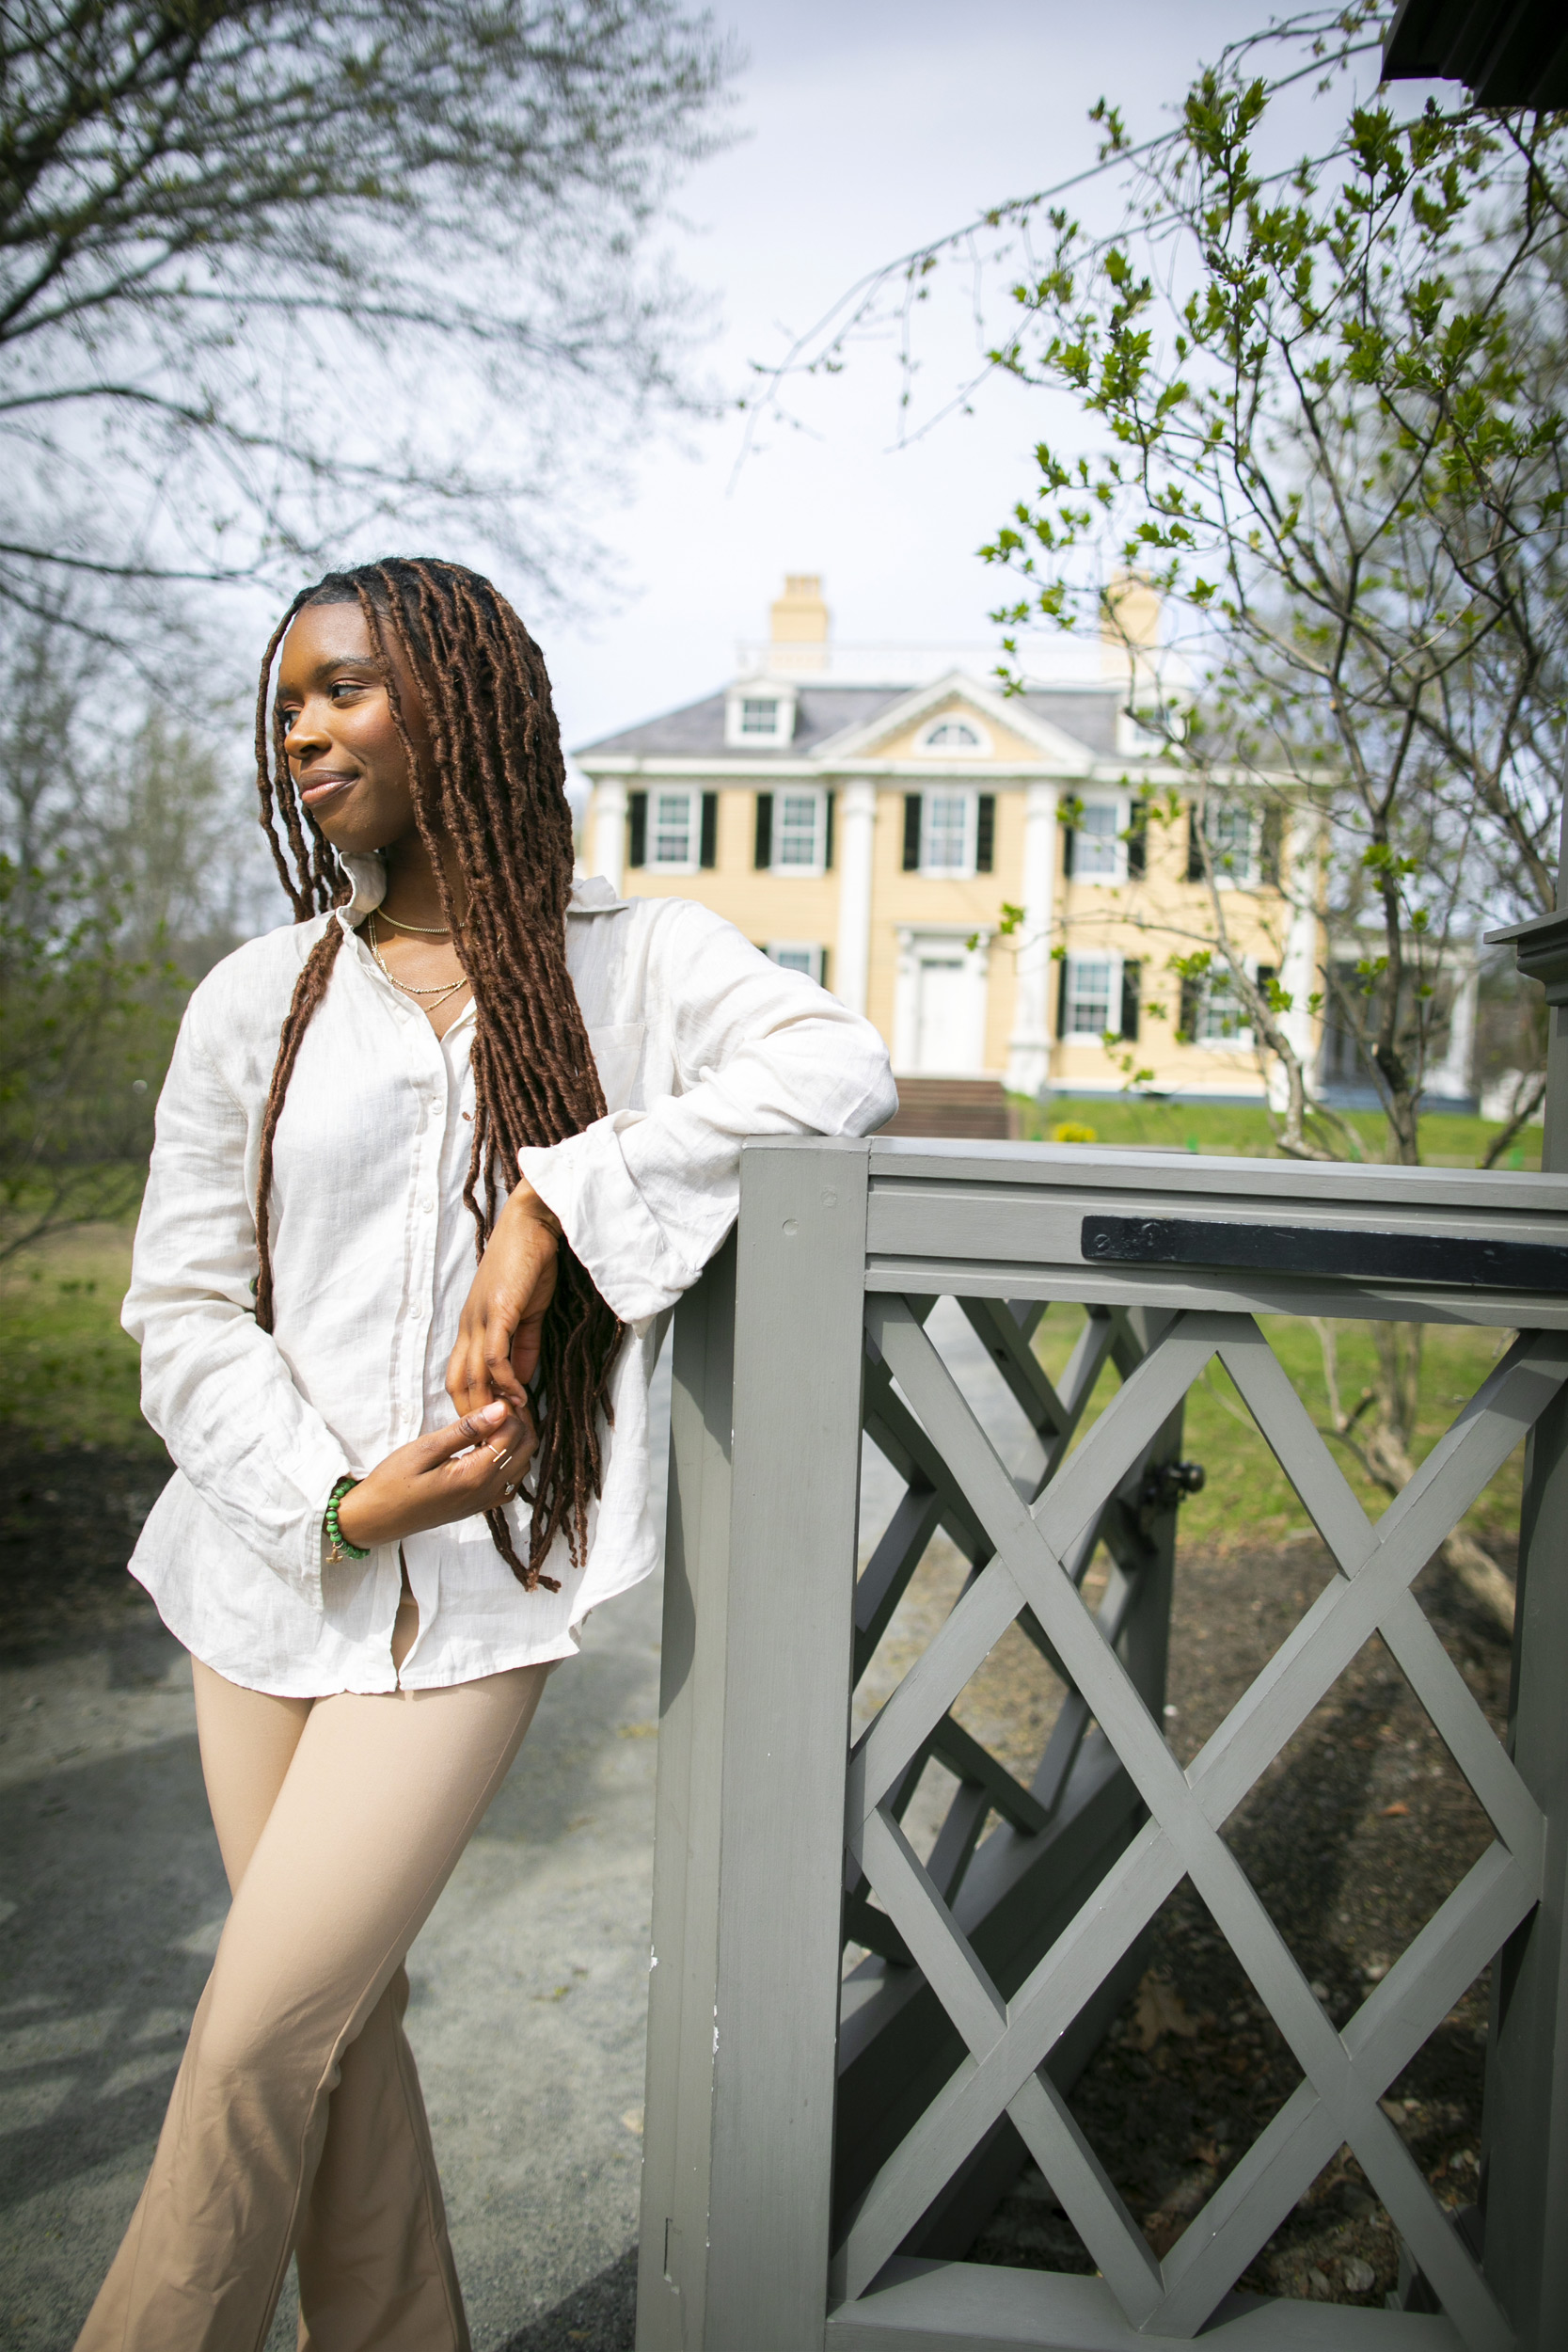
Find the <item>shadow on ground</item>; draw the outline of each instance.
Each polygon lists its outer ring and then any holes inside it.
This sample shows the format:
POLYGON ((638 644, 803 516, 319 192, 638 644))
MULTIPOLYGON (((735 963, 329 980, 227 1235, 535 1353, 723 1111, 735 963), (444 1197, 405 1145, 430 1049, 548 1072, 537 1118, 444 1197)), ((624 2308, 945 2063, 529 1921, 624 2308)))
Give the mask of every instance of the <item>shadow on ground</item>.
POLYGON ((546 2314, 509 2339, 500 2352, 634 2352, 637 2252, 635 2246, 546 2314))

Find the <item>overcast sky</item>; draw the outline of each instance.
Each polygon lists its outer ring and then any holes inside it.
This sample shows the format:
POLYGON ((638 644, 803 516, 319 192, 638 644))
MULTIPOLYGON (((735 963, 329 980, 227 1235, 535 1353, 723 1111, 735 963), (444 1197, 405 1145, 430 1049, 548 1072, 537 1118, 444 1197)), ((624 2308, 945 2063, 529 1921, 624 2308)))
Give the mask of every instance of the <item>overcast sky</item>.
MULTIPOLYGON (((1267 16, 1258 0, 1126 0, 1116 9, 1052 0, 987 0, 964 9, 942 0, 721 0, 717 11, 751 54, 737 83, 739 144, 690 175, 678 200, 689 226, 673 240, 685 273, 718 298, 723 322, 706 366, 732 400, 746 388, 751 361, 772 362, 863 273, 974 215, 983 205, 1048 184, 1093 161, 1096 137, 1085 116, 1102 92, 1121 105, 1135 135, 1163 128, 1194 67, 1267 16)), ((899 377, 891 345, 863 346, 844 374, 800 387, 798 426, 768 425, 736 477, 745 422, 736 410, 644 453, 624 510, 600 521, 617 560, 619 610, 542 630, 569 746, 709 691, 731 673, 736 640, 766 635, 767 609, 786 570, 820 571, 840 639, 987 643, 998 583, 974 555, 1029 482, 1029 453, 1043 432, 1060 429, 1038 398, 1004 380, 915 447, 897 450, 899 377)), ((958 283, 923 322, 922 397, 958 380, 976 347, 958 283)))

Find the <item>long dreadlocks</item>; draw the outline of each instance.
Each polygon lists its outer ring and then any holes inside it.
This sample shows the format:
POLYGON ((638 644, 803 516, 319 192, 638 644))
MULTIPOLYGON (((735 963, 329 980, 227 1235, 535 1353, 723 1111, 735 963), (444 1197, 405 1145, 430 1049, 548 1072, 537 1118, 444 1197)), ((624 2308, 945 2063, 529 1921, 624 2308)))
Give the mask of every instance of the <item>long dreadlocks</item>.
MULTIPOLYGON (((523 1147, 553 1144, 581 1131, 607 1110, 565 958, 565 918, 573 867, 572 833, 558 732, 544 660, 516 613, 487 580, 464 567, 432 559, 393 559, 329 575, 296 596, 271 638, 262 663, 255 723, 261 818, 297 922, 329 911, 347 898, 331 847, 298 796, 284 755, 285 719, 271 704, 271 674, 280 643, 295 615, 308 605, 356 602, 364 615, 407 761, 417 821, 474 997, 474 1136, 464 1193, 482 1253, 523 1147), (395 649, 422 703, 432 751, 427 770, 417 755, 391 655, 395 649), (439 850, 451 842, 467 898, 462 917, 439 850)), ((603 1485, 598 1422, 623 1328, 563 1239, 555 1295, 544 1321, 539 1375, 544 1404, 528 1560, 519 1559, 501 1511, 485 1515, 495 1545, 525 1587, 557 1586, 541 1569, 556 1535, 564 1529, 574 1565, 585 1558, 589 1502, 603 1485)), ((343 928, 333 920, 305 961, 283 1026, 261 1136, 256 1318, 264 1330, 274 1327, 270 1197, 276 1131, 302 1039, 328 987, 343 928)))

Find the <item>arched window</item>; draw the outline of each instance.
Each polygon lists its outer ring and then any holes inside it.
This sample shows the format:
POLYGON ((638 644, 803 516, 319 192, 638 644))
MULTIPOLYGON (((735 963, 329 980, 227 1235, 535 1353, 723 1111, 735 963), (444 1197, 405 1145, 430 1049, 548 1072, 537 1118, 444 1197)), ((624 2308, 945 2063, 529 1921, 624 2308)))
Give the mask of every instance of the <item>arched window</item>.
POLYGON ((963 720, 951 719, 939 722, 925 738, 925 748, 931 750, 949 750, 974 751, 982 748, 981 737, 974 727, 963 720))

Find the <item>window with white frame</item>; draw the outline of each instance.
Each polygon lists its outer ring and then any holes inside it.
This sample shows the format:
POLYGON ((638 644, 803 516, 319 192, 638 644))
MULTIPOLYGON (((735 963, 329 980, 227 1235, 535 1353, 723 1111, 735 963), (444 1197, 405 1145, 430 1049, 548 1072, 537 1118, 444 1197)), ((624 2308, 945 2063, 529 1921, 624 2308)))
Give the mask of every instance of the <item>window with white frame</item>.
POLYGON ((964 719, 949 717, 939 720, 929 727, 922 739, 921 748, 927 752, 971 755, 981 753, 986 747, 981 732, 975 724, 964 719))
POLYGON ((824 869, 826 851, 826 793, 822 788, 805 787, 777 791, 772 799, 771 868, 775 871, 819 873, 824 869))
POLYGON ((769 942, 765 950, 769 960, 785 969, 800 972, 809 978, 820 984, 823 977, 824 950, 820 945, 798 942, 769 942))
POLYGON ((737 749, 752 749, 787 744, 795 733, 796 693, 792 686, 783 681, 758 677, 739 681, 728 690, 725 696, 724 739, 727 746, 737 749))
POLYGON ((1119 798, 1083 801, 1073 821, 1072 871, 1074 879, 1115 882, 1123 879, 1125 870, 1124 845, 1120 837, 1125 826, 1123 807, 1119 798))
POLYGON ((1211 802, 1206 816, 1206 827, 1215 878, 1244 887, 1256 882, 1255 818, 1252 809, 1240 801, 1216 799, 1211 802))
POLYGON ((701 846, 701 792, 684 787, 651 789, 648 798, 647 840, 647 863, 650 868, 667 871, 690 872, 698 869, 701 846))
POLYGON ((1252 1041, 1251 1025, 1239 996, 1232 975, 1227 970, 1211 972, 1203 984, 1196 1023, 1196 1040, 1203 1044, 1249 1044, 1252 1041))
POLYGON ((920 870, 925 874, 967 877, 974 871, 977 795, 966 789, 936 789, 922 794, 920 870))
POLYGON ((1117 959, 1107 956, 1071 956, 1067 960, 1062 1030, 1064 1038, 1102 1038, 1114 1026, 1112 1015, 1119 984, 1117 959))

